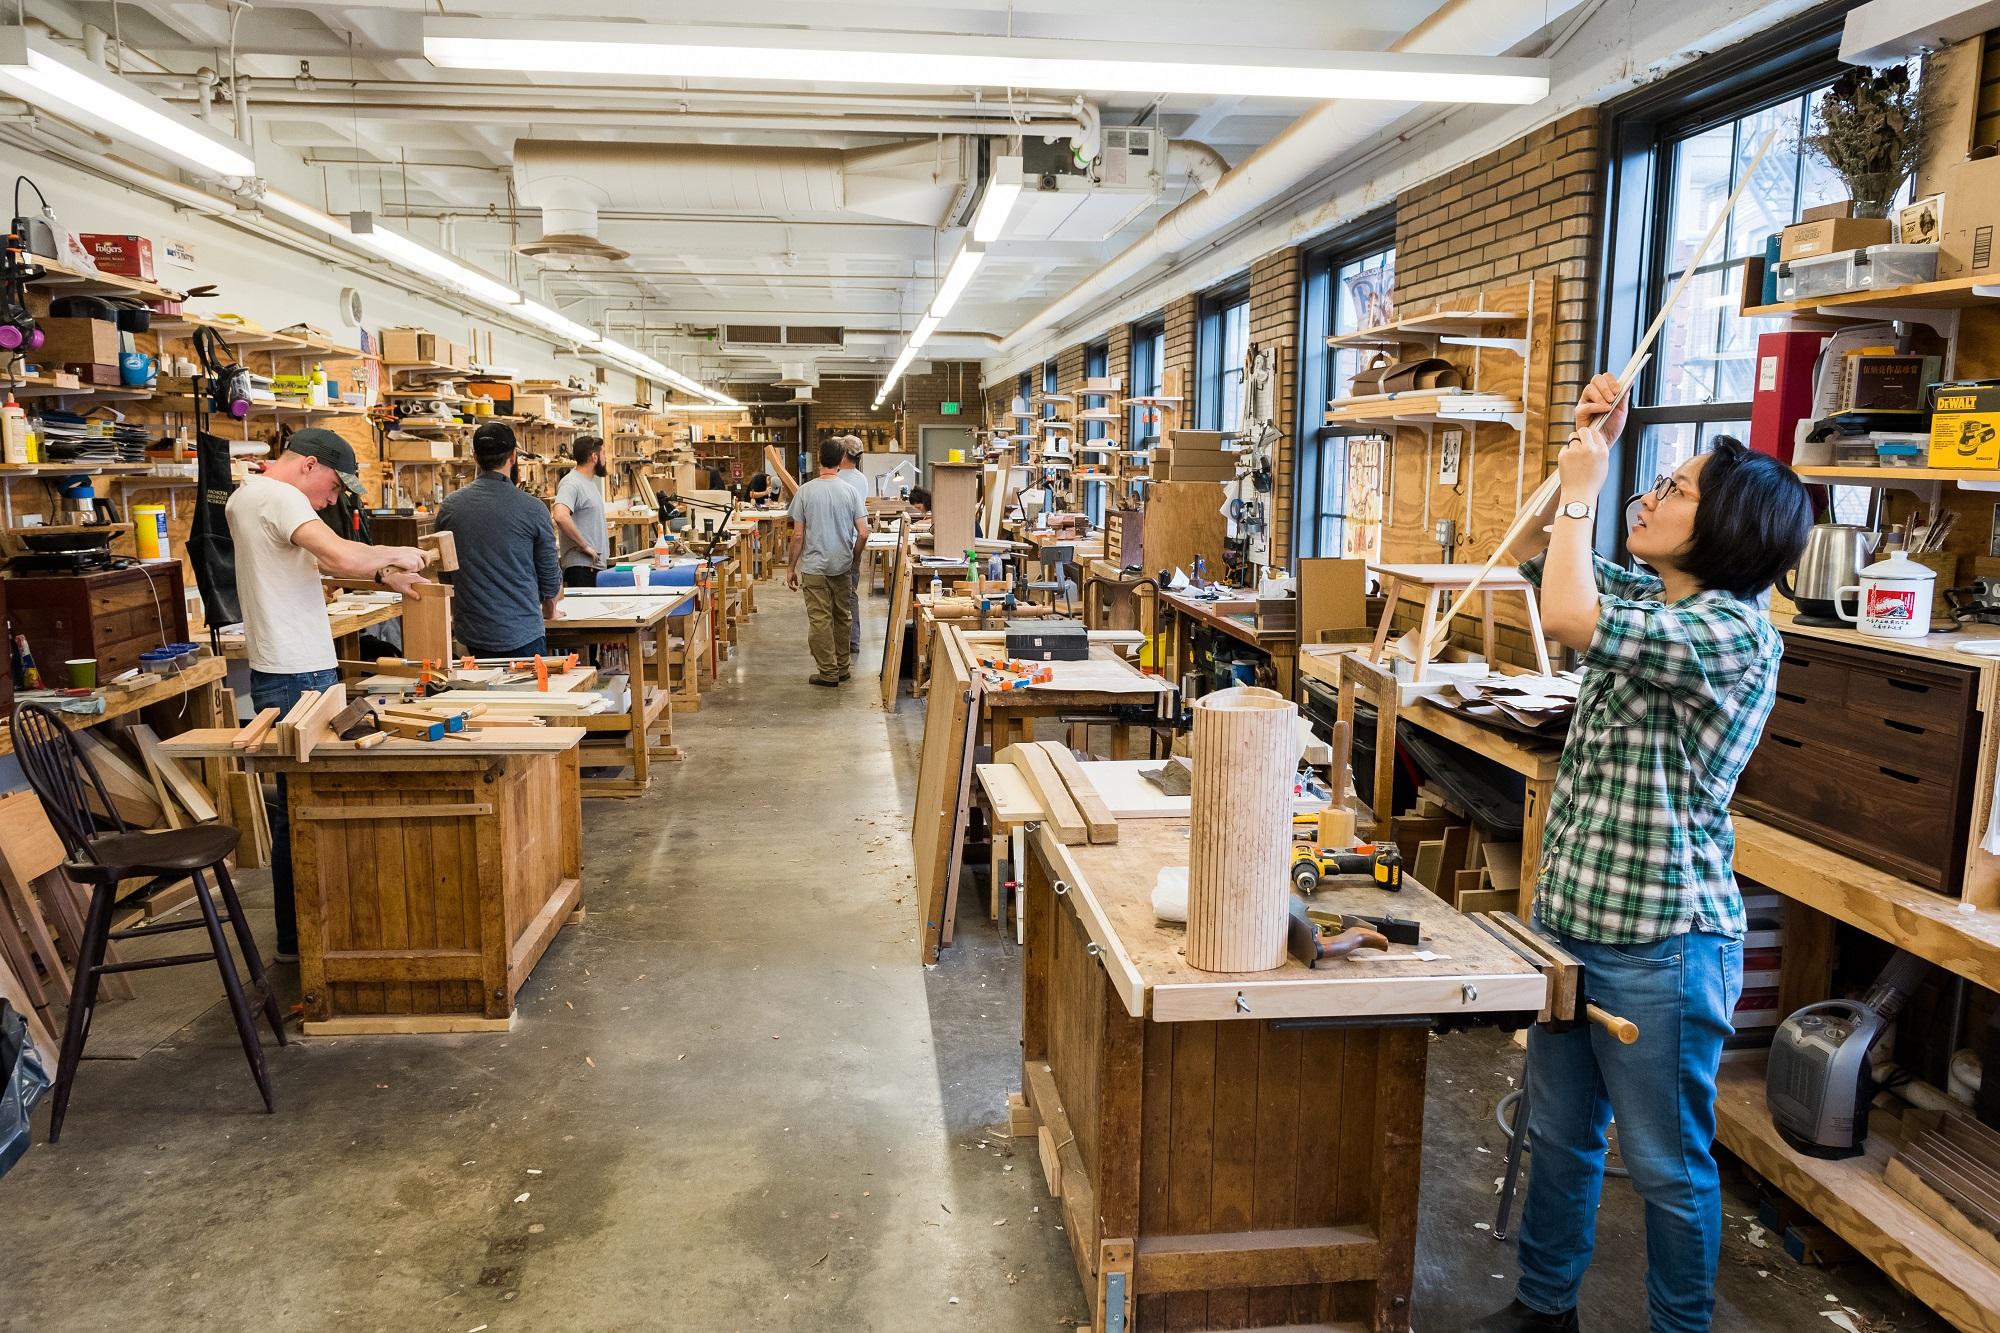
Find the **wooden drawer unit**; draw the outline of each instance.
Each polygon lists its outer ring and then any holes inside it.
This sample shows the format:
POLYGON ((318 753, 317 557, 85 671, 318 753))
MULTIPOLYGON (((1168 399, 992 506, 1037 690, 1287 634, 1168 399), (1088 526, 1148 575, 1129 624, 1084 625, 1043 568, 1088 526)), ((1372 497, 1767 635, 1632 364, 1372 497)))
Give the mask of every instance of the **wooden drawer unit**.
POLYGON ((1739 781, 1734 806, 1753 817, 1939 892, 1956 895, 1960 890, 1968 843, 1979 732, 1975 670, 1787 635, 1776 703, 1762 741, 1739 781))
POLYGON ((139 664, 141 653, 168 643, 189 640, 182 566, 175 560, 75 575, 10 576, 6 581, 8 614, 14 633, 25 634, 46 682, 61 683, 66 659, 96 657, 101 682, 139 664))

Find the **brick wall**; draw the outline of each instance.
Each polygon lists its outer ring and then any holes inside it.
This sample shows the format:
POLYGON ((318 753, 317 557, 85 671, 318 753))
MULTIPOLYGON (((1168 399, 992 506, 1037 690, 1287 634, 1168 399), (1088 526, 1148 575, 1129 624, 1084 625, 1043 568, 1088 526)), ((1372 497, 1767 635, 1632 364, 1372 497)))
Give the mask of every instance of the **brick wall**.
POLYGON ((1296 413, 1296 378, 1299 359, 1298 334, 1302 265, 1301 254, 1295 247, 1267 255, 1252 263, 1248 336, 1253 349, 1267 347, 1274 349, 1276 370, 1275 401, 1279 439, 1273 451, 1274 486, 1269 498, 1270 564, 1288 567, 1292 550, 1293 442, 1296 413))
POLYGON ((1192 394, 1194 385, 1196 329, 1199 298, 1194 294, 1189 294, 1169 303, 1164 312, 1164 371, 1179 371, 1184 388, 1191 398, 1183 407, 1183 425, 1192 423, 1192 394))
POLYGON ((899 431, 897 408, 903 408, 899 434, 902 452, 915 452, 921 427, 928 425, 960 425, 975 429, 979 423, 983 391, 980 363, 972 361, 935 361, 929 374, 906 376, 879 410, 871 405, 881 382, 879 376, 823 376, 806 415, 806 441, 814 446, 826 430, 843 427, 890 432, 899 431), (962 404, 959 416, 944 416, 938 405, 951 400, 962 404))
MULTIPOLYGON (((1601 204, 1601 162, 1597 111, 1578 110, 1496 152, 1404 193, 1397 201, 1396 297, 1400 308, 1426 306, 1495 285, 1537 276, 1552 279, 1555 310, 1551 420, 1567 422, 1584 381, 1596 370, 1589 300, 1596 256, 1594 231, 1601 204)), ((1542 442, 1550 462, 1563 437, 1542 442)))

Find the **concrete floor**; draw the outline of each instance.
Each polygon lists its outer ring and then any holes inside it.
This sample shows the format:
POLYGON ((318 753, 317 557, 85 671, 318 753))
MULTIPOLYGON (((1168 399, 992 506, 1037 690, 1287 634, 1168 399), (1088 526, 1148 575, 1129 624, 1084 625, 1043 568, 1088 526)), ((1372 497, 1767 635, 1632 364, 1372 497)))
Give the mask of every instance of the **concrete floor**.
MULTIPOLYGON (((773 583, 736 659, 675 737, 690 753, 641 800, 586 805, 586 923, 562 933, 521 995, 522 1023, 508 1036, 306 1040, 270 1052, 279 1113, 263 1116, 220 1006, 138 1061, 91 1061, 81 1072, 63 1144, 36 1147, 0 1185, 0 1329, 409 1330, 1012 1330, 1069 1327, 1086 1307, 1033 1157, 993 1131, 1018 1080, 1017 951, 986 927, 974 894, 960 941, 930 973, 915 965, 908 825, 921 711, 881 712, 872 677, 882 600, 867 602, 862 675, 838 694, 808 685, 800 602, 773 583)), ((1520 1071, 1518 1053, 1489 1033, 1434 1041, 1415 1324, 1454 1330, 1509 1296, 1512 1254, 1486 1231, 1504 1144, 1490 1111, 1520 1071)), ((1763 1330, 1942 1329, 1865 1265, 1803 1270, 1749 1230, 1750 1195, 1733 1187, 1716 1327, 1763 1330)), ((1640 1212, 1629 1187, 1607 1187, 1597 1263, 1585 1290, 1587 1328, 1642 1329, 1640 1212)))

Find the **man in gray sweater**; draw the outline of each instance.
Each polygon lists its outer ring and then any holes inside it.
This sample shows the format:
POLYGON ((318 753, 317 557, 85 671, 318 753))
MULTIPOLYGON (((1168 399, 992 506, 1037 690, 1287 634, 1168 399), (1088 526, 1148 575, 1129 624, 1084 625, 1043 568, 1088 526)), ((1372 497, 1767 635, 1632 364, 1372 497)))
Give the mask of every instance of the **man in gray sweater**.
POLYGON ((513 478, 517 443, 509 425, 495 422, 480 426, 472 442, 479 474, 469 485, 447 497, 439 507, 436 527, 454 535, 459 568, 452 580, 454 635, 472 655, 484 658, 525 658, 546 652, 545 622, 554 616, 563 585, 550 513, 543 503, 518 488, 513 478))

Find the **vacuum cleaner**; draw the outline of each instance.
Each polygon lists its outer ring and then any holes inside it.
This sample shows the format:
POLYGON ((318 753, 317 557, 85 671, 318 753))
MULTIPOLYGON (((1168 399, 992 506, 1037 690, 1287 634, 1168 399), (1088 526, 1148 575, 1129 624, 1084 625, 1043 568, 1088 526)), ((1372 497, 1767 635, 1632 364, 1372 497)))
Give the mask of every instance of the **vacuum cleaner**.
POLYGON ((1861 1000, 1835 999, 1808 1005, 1789 1016, 1775 1033, 1767 1069, 1766 1103, 1776 1128, 1787 1143, 1802 1154, 1825 1159, 1842 1159, 1860 1155, 1868 1132, 1868 1112, 1877 1087, 1871 1071, 1870 1051, 1925 977, 1929 964, 1899 949, 1861 1000))

